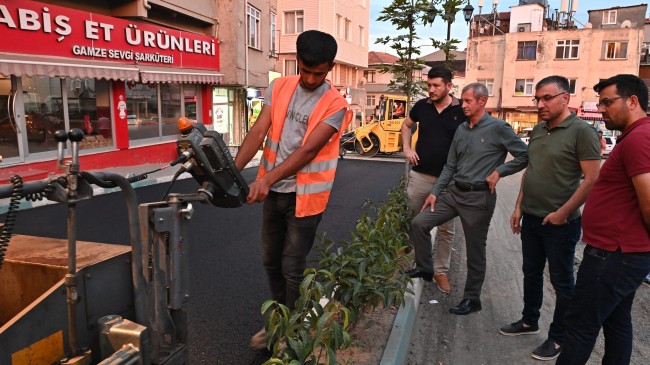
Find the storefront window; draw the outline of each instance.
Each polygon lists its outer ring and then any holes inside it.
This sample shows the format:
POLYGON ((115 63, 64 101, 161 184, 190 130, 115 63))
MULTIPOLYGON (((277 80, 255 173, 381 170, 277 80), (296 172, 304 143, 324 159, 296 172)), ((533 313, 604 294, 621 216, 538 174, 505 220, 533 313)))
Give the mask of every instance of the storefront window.
POLYGON ((68 108, 70 128, 79 128, 84 132, 85 136, 84 140, 80 143, 80 149, 85 149, 109 147, 113 146, 112 137, 112 128, 110 118, 110 109, 109 88, 108 81, 104 80, 86 79, 74 79, 66 78, 68 108))
POLYGON ((157 88, 155 84, 145 84, 130 81, 126 83, 126 94, 127 114, 128 132, 130 140, 136 140, 159 137, 160 136, 158 118, 158 107, 157 88))
POLYGON ((13 97, 11 87, 11 78, 0 77, 0 154, 5 159, 19 156, 17 132, 18 127, 10 111, 13 97))
POLYGON ((54 133, 60 129, 65 129, 63 110, 63 102, 61 84, 61 78, 37 77, 32 77, 22 76, 23 99, 28 147, 29 153, 37 153, 49 151, 53 151, 57 149, 57 143, 54 139, 54 133))
POLYGON ((161 84, 160 88, 161 96, 162 128, 162 135, 166 136, 169 135, 178 135, 178 119, 182 116, 181 109, 181 88, 180 84, 161 84))

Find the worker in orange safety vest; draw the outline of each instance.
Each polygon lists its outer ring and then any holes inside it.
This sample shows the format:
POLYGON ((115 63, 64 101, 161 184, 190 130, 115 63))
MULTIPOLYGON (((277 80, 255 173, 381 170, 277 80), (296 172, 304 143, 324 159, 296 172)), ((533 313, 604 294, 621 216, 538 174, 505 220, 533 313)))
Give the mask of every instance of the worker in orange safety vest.
MULTIPOLYGON (((353 118, 349 105, 341 95, 326 79, 328 73, 332 70, 337 50, 336 40, 329 34, 314 30, 310 30, 299 34, 296 44, 298 75, 282 77, 274 80, 268 87, 262 109, 255 123, 244 140, 235 158, 236 167, 241 171, 254 156, 266 138, 257 178, 251 183, 247 203, 263 202, 262 251, 264 265, 274 300, 292 309, 300 295, 299 288, 306 265, 306 258, 312 248, 320 220, 327 203, 333 183, 338 159, 340 136, 353 118)), ((266 332, 263 328, 251 340, 251 347, 261 349, 267 346, 266 332)))

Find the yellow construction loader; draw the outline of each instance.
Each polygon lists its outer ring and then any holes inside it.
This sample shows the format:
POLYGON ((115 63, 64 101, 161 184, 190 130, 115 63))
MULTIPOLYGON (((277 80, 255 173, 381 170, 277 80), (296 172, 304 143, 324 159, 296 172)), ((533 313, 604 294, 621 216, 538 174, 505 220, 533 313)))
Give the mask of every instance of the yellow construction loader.
POLYGON ((379 152, 388 154, 402 151, 401 128, 404 119, 408 114, 408 107, 406 97, 392 96, 386 97, 382 96, 376 110, 373 120, 369 123, 358 128, 354 132, 354 139, 351 139, 344 148, 350 150, 353 148, 355 152, 362 156, 371 157, 375 155, 379 152))

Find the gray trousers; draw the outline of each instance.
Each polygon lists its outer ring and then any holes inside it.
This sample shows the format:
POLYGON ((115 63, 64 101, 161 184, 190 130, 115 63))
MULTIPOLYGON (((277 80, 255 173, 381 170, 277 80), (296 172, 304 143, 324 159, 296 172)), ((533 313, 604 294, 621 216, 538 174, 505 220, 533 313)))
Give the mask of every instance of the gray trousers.
POLYGON ((418 214, 411 222, 411 240, 414 244, 416 268, 422 271, 431 272, 432 265, 431 248, 431 229, 444 223, 457 216, 460 218, 465 235, 467 263, 467 275, 463 299, 480 299, 482 286, 485 278, 486 266, 486 241, 490 223, 496 204, 496 193, 492 194, 489 190, 465 192, 458 190, 453 183, 448 186, 448 193, 440 195, 436 202, 434 212, 431 212, 429 207, 418 214))
MULTIPOLYGON (((438 226, 435 238, 435 247, 433 271, 434 274, 448 274, 450 268, 452 244, 455 231, 455 227, 456 219, 453 219, 438 226)), ((408 181, 407 192, 409 200, 409 207, 414 216, 419 213, 426 199, 429 195, 438 178, 435 176, 424 174, 411 170, 408 176, 408 181)))

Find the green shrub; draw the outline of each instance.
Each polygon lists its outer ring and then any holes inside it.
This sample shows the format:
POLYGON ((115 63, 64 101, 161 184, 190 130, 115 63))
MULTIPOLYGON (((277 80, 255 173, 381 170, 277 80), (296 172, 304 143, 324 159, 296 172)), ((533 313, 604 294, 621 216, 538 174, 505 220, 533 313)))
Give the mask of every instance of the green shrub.
POLYGON ((261 310, 264 315, 267 343, 274 356, 264 364, 336 364, 336 350, 351 347, 351 340, 348 330, 350 324, 355 323, 363 312, 379 307, 402 306, 411 279, 403 272, 408 260, 406 256, 410 218, 404 179, 399 185, 390 192, 387 199, 379 210, 368 200, 364 205, 364 209, 369 209, 376 215, 375 219, 366 212, 360 217, 349 241, 342 241, 338 246, 331 240, 319 235, 323 245, 319 250, 321 257, 317 268, 307 269, 300 290, 301 296, 297 301, 294 310, 271 300, 265 302, 261 310), (320 304, 323 298, 327 299, 327 304, 320 304))

